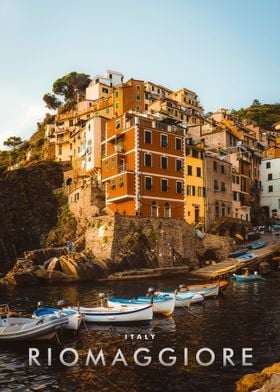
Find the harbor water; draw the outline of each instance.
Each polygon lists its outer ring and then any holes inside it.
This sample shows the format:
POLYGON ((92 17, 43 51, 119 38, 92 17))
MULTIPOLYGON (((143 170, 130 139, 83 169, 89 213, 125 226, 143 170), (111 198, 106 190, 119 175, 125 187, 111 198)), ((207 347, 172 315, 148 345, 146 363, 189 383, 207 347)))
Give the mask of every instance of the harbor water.
MULTIPOLYGON (((32 343, 0 347, 0 391, 124 391, 159 391, 227 392, 234 391, 234 384, 244 374, 258 371, 280 360, 280 314, 279 310, 280 286, 280 273, 276 272, 267 277, 265 281, 242 284, 231 282, 224 295, 205 301, 205 305, 193 305, 190 310, 176 309, 172 318, 155 317, 150 326, 101 326, 93 325, 83 326, 77 335, 62 336, 61 341, 62 347, 57 344, 43 343, 32 343), (74 367, 63 366, 58 358, 62 348, 74 348, 79 354, 79 361, 74 367), (211 349, 215 354, 215 362, 210 366, 202 366, 197 363, 195 355, 198 350, 205 347, 211 349), (149 366, 138 366, 133 359, 134 352, 141 347, 147 348, 152 359, 149 366), (95 355, 102 348, 106 362, 105 367, 101 364, 85 366, 85 358, 90 348, 95 355), (172 366, 162 366, 157 355, 164 348, 174 348, 174 354, 166 354, 164 358, 167 362, 169 356, 177 356, 176 363, 172 366), (28 364, 28 347, 37 347, 40 351, 40 366, 28 364), (253 366, 242 366, 241 348, 253 348, 253 366), (223 366, 223 348, 232 348, 234 352, 234 366, 223 366), (120 362, 112 367, 112 360, 120 348, 128 366, 120 362), (52 347, 53 362, 50 367, 47 362, 47 347, 52 347), (184 348, 188 348, 188 365, 184 365, 184 348), (152 341, 151 334, 155 335, 152 341)), ((55 305, 58 300, 63 298, 73 304, 91 306, 97 304, 99 292, 103 292, 120 297, 133 297, 144 293, 149 286, 164 290, 174 289, 181 283, 187 283, 178 277, 173 279, 105 282, 66 286, 54 286, 15 288, 0 291, 0 302, 9 304, 25 314, 31 313, 35 308, 38 300, 44 301, 46 305, 55 305)))

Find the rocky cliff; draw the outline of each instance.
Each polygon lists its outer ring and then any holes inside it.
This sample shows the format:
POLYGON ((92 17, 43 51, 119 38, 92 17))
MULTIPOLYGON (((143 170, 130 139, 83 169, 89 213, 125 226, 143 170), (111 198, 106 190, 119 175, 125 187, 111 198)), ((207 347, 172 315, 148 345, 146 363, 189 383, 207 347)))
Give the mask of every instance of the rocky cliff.
POLYGON ((40 248, 46 235, 52 227, 56 225, 58 212, 58 204, 56 198, 53 193, 54 189, 61 187, 63 182, 63 172, 60 164, 53 162, 41 162, 25 168, 9 172, 0 179, 0 272, 6 272, 15 262, 17 257, 21 257, 25 250, 40 248))

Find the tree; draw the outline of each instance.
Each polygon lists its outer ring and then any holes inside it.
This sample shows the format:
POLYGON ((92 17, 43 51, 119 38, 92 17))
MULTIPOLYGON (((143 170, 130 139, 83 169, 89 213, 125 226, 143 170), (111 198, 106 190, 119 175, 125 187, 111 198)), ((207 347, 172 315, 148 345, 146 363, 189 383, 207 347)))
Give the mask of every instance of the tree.
POLYGON ((21 137, 13 136, 9 137, 6 141, 5 140, 3 144, 8 147, 13 148, 15 148, 22 144, 24 141, 21 137))
POLYGON ((261 104, 259 100, 258 99, 254 99, 252 105, 253 106, 260 106, 261 104))
POLYGON ((82 73, 72 72, 58 79, 53 83, 53 87, 52 89, 54 93, 54 94, 63 96, 65 100, 66 101, 75 98, 76 91, 80 93, 84 91, 85 89, 89 84, 91 80, 89 75, 82 73))
POLYGON ((55 110, 56 109, 61 106, 62 103, 60 102, 54 94, 53 94, 48 93, 43 96, 43 100, 46 104, 47 108, 55 110))

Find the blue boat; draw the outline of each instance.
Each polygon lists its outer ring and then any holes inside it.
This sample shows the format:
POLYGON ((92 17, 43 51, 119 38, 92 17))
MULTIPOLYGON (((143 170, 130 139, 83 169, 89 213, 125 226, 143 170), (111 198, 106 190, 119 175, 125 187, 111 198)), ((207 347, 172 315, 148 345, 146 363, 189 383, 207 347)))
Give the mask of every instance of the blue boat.
POLYGON ((139 297, 132 299, 117 298, 113 297, 107 299, 108 305, 114 307, 124 305, 131 305, 131 306, 147 304, 153 304, 153 313, 160 313, 166 316, 170 316, 173 312, 175 307, 175 302, 176 298, 175 294, 169 295, 139 296, 139 297))
POLYGON ((256 257, 257 255, 253 253, 247 253, 237 258, 237 261, 240 262, 247 261, 252 259, 256 257))
POLYGON ((241 248, 237 250, 230 253, 229 256, 229 257, 236 258, 247 253, 248 249, 249 248, 241 248))
POLYGON ((249 245, 250 249, 258 249, 263 247, 267 244, 266 243, 265 241, 257 241, 249 245))
POLYGON ((232 274, 234 275, 230 278, 232 279, 236 279, 237 282, 244 282, 259 281, 263 281, 265 280, 262 276, 257 273, 253 273, 255 274, 244 275, 240 275, 232 274))
POLYGON ((65 329, 73 330, 77 331, 78 330, 80 326, 82 321, 82 317, 80 313, 76 310, 70 309, 65 308, 61 310, 61 309, 49 307, 41 307, 34 311, 33 315, 35 319, 40 319, 49 317, 51 315, 62 315, 67 316, 68 320, 68 325, 65 326, 65 329))

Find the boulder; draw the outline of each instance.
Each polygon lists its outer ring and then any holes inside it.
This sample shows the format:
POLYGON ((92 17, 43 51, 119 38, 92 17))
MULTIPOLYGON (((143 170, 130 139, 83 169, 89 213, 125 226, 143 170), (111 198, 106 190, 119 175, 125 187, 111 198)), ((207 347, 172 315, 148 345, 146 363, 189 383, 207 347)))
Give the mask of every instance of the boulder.
POLYGON ((36 277, 38 281, 43 281, 49 283, 55 283, 59 282, 60 283, 70 283, 79 281, 78 277, 71 276, 59 271, 54 270, 50 271, 46 270, 36 270, 34 274, 36 277))
POLYGON ((241 378, 236 384, 235 392, 250 392, 254 391, 263 392, 279 392, 280 388, 280 363, 276 363, 270 367, 266 368, 259 373, 255 373, 246 375, 241 378))
POLYGON ((15 286, 26 286, 33 285, 38 283, 35 275, 34 274, 33 270, 28 270, 21 272, 9 273, 6 275, 5 280, 9 283, 15 286))

